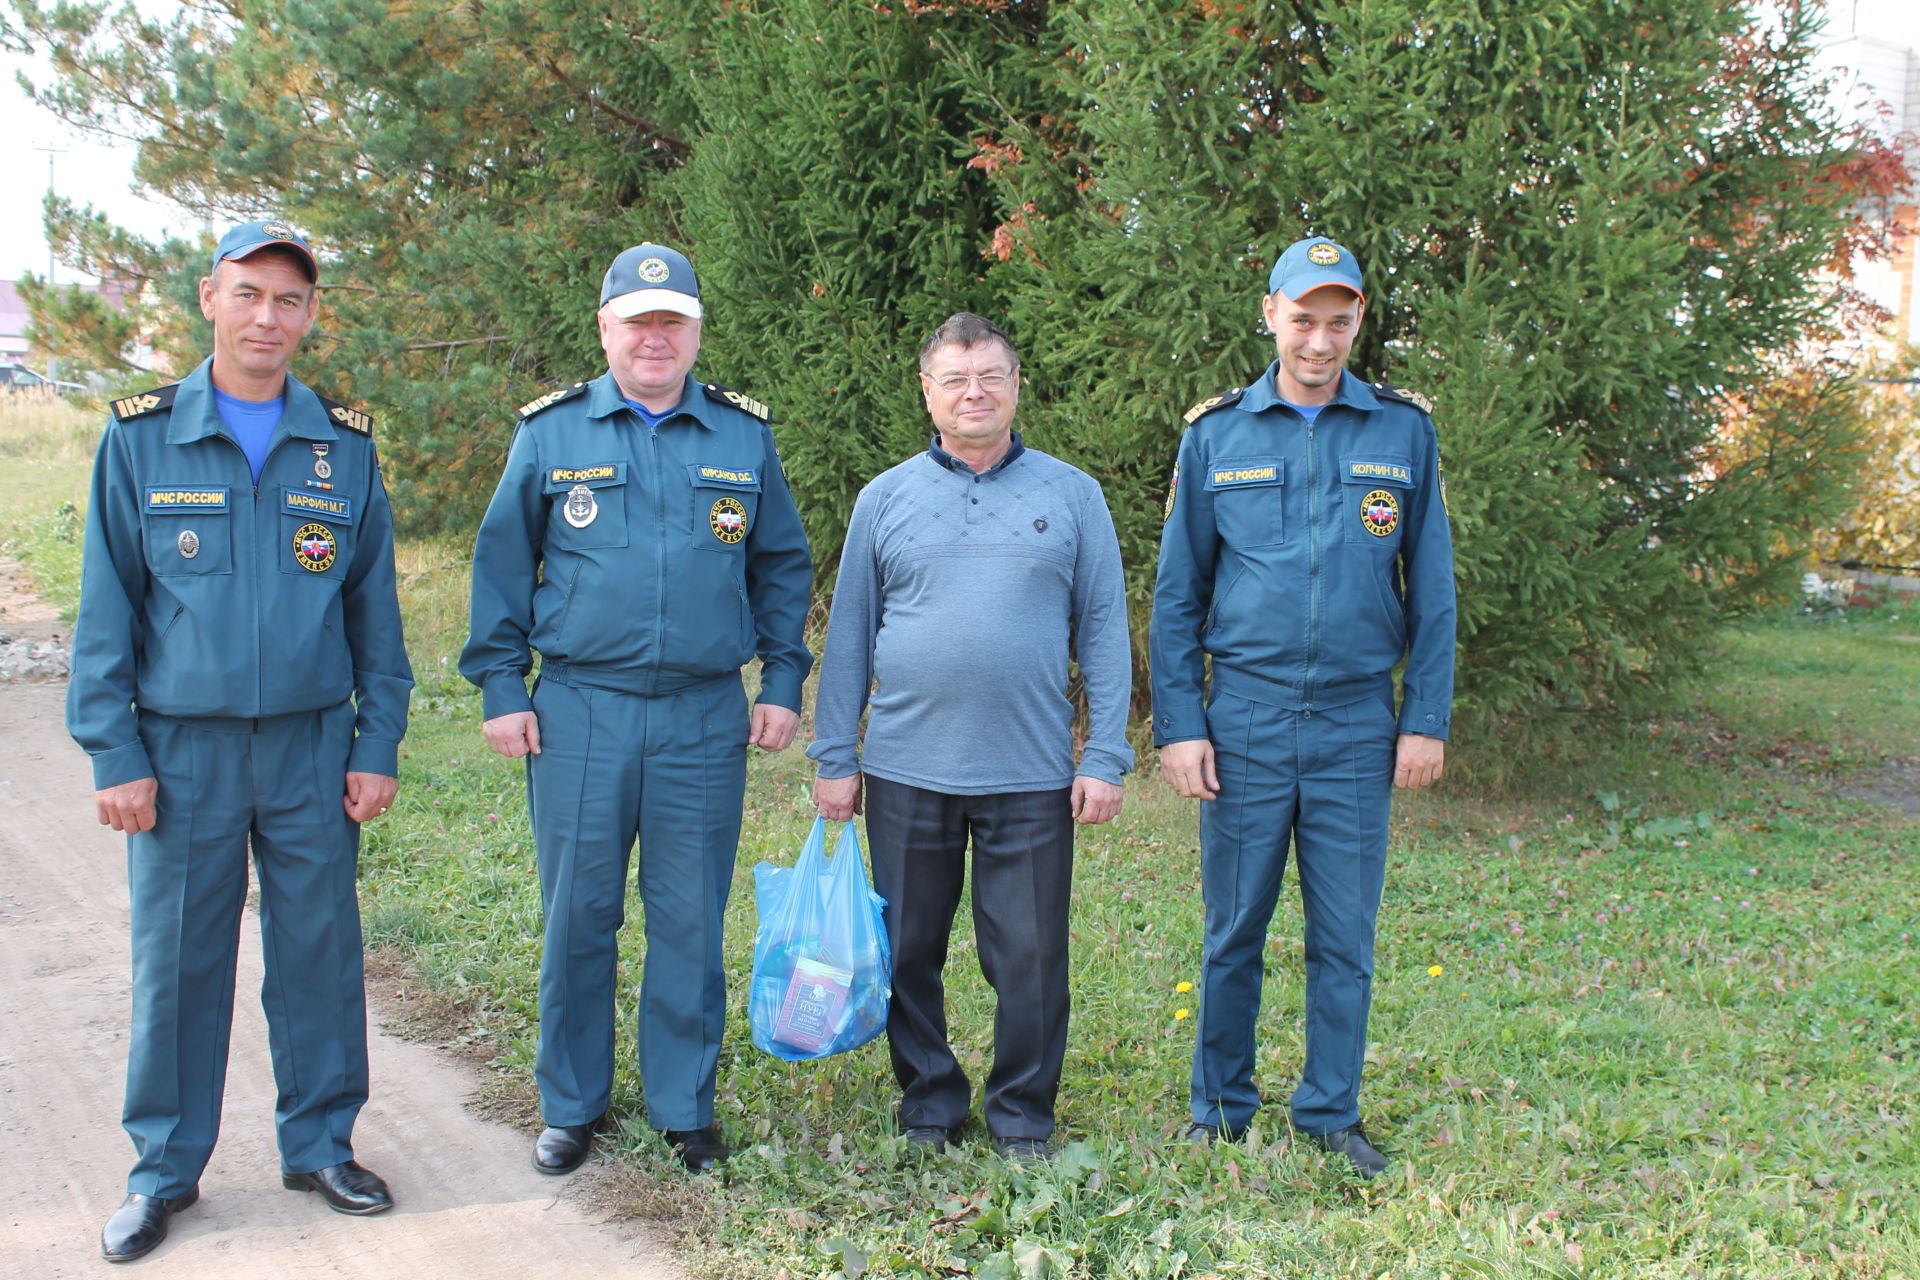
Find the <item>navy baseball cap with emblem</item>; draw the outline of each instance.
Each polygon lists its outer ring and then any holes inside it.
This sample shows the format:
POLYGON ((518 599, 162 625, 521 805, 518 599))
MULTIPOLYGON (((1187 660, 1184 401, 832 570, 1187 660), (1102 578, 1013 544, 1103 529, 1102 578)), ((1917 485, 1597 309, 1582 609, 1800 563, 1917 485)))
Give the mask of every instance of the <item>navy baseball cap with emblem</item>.
POLYGON ((695 273, 687 257, 673 249, 648 241, 619 253, 605 275, 600 304, 621 320, 652 311, 669 311, 697 319, 703 315, 695 273))
POLYGON ((1290 299, 1298 299, 1317 288, 1334 285, 1348 289, 1364 302, 1361 271, 1351 251, 1325 237, 1313 237, 1293 242, 1280 256, 1269 276, 1269 293, 1279 293, 1290 299))
POLYGON ((240 260, 263 248, 272 246, 291 250, 302 262, 311 281, 317 282, 318 270, 317 260, 308 243, 284 223, 270 220, 242 223, 227 232, 218 243, 213 260, 214 268, 223 260, 240 260))

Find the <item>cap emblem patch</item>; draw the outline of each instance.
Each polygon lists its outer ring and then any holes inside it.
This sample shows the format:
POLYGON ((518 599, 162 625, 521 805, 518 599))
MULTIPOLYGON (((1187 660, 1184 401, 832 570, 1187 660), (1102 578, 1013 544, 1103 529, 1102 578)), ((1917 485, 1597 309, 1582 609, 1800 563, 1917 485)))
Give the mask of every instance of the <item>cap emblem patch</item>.
POLYGON ((283 224, 273 223, 265 223, 261 229, 263 234, 270 237, 281 240, 290 240, 294 238, 293 232, 283 224))
POLYGON ((1398 501, 1394 494, 1384 489, 1376 489, 1367 493, 1362 500, 1360 514, 1362 524, 1368 533, 1378 537, 1386 537, 1397 530, 1400 513, 1398 501))
POLYGON ((1306 256, 1310 262, 1322 266, 1330 266, 1338 263, 1341 259, 1340 250, 1332 244, 1323 243, 1314 245, 1307 250, 1306 256))
POLYGON ((657 285, 666 281, 670 275, 670 269, 667 263, 659 258, 646 258, 637 266, 637 275, 644 282, 657 285))

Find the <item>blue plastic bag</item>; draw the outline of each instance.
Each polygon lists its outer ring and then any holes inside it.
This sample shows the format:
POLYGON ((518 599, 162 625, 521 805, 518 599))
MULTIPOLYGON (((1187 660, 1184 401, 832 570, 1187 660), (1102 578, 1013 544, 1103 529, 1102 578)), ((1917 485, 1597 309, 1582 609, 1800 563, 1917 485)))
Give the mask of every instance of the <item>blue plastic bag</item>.
POLYGON ((786 1061, 808 1060, 848 1051, 872 1040, 885 1029, 891 992, 891 955, 883 918, 884 901, 872 889, 853 823, 844 824, 832 859, 825 857, 825 821, 818 816, 794 868, 782 868, 763 861, 754 868, 758 917, 749 1008, 753 1042, 761 1049, 786 1061))

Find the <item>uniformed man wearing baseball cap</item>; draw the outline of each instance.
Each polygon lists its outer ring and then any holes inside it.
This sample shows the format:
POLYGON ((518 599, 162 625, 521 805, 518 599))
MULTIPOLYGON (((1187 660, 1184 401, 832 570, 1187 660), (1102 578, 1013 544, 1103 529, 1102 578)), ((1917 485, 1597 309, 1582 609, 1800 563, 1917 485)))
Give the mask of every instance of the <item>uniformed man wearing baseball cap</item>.
POLYGON ((137 1150, 125 1201, 103 1230, 102 1253, 113 1263, 139 1258, 164 1240, 171 1216, 194 1203, 219 1130, 241 918, 252 850, 265 962, 263 997, 278 1093, 275 1115, 284 1187, 318 1195, 339 1213, 374 1214, 392 1206, 385 1182, 353 1160, 352 1131, 368 1090, 361 936, 355 888, 359 828, 392 804, 411 683, 395 589, 392 525, 367 414, 312 392, 287 371, 317 312, 318 261, 307 242, 283 223, 256 220, 222 236, 198 295, 213 332, 213 354, 183 380, 114 401, 93 474, 68 706, 69 731, 92 756, 99 821, 127 833, 132 940, 132 1021, 123 1123, 137 1150))
POLYGON ((779 752, 793 741, 809 657, 802 634, 811 594, 811 558, 761 401, 693 375, 704 314, 694 268, 680 251, 649 241, 620 252, 605 274, 596 321, 608 368, 599 378, 547 392, 520 409, 508 460, 475 542, 470 634, 460 668, 483 691, 484 737, 503 756, 525 759, 545 918, 536 1073, 545 1127, 533 1147, 535 1169, 566 1175, 586 1160, 613 1098, 617 943, 635 844, 646 934, 637 1047, 647 1118, 690 1170, 705 1171, 728 1154, 714 1111, 716 1066, 726 1015, 721 932, 741 819, 747 746, 779 752), (740 668, 757 655, 761 661, 758 696, 749 710, 740 668), (536 650, 542 661, 531 692, 527 680, 536 650))
POLYGON ((1204 942, 1187 1137, 1201 1143, 1236 1138, 1254 1122, 1262 1101, 1254 1076, 1255 1036, 1268 931, 1291 844, 1305 914, 1305 1067, 1290 1100, 1292 1128, 1366 1178, 1389 1167, 1365 1131, 1358 1104, 1367 1035, 1375 923, 1381 897, 1392 787, 1426 787, 1441 776, 1452 699, 1455 607, 1451 546, 1432 407, 1420 394, 1361 378, 1345 367, 1368 306, 1360 264, 1349 249, 1324 236, 1296 240, 1277 258, 1262 305, 1277 357, 1255 381, 1204 400, 1187 413, 1167 505, 1150 632, 1155 737, 1166 777, 1180 795, 1200 798, 1204 942), (1393 672, 1404 671, 1397 709, 1393 672))

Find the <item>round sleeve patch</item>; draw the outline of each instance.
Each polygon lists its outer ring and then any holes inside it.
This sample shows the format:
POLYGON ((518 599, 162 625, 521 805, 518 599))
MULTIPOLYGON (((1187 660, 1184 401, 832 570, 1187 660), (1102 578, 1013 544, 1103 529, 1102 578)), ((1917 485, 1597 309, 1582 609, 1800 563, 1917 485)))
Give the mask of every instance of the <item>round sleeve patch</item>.
POLYGON ((1400 508, 1396 495, 1384 489, 1376 489, 1367 493, 1361 503, 1360 516, 1363 526, 1369 534, 1379 537, 1389 536, 1397 529, 1400 517, 1400 508))
POLYGON ((337 544, 334 533, 325 525, 318 523, 308 523, 298 529, 293 540, 293 552, 297 563, 303 568, 312 572, 323 572, 332 567, 337 557, 337 544))
POLYGON ((737 544, 746 536, 748 524, 746 507, 737 499, 731 496, 723 496, 715 501, 710 509, 710 526, 717 539, 728 544, 737 544))

